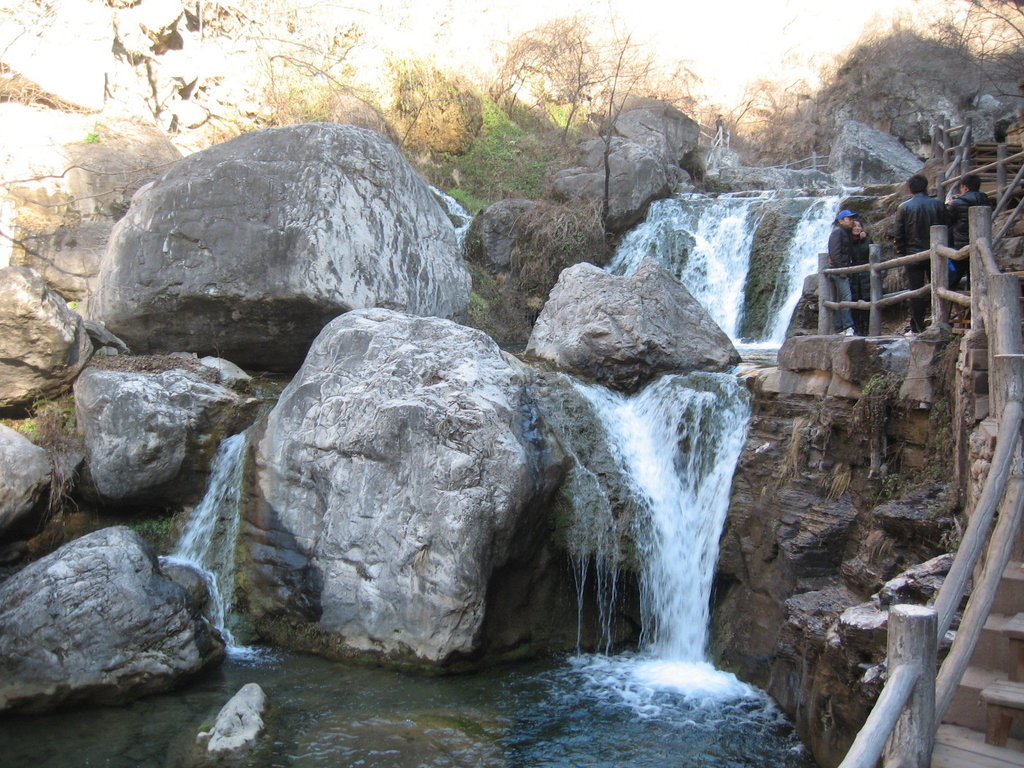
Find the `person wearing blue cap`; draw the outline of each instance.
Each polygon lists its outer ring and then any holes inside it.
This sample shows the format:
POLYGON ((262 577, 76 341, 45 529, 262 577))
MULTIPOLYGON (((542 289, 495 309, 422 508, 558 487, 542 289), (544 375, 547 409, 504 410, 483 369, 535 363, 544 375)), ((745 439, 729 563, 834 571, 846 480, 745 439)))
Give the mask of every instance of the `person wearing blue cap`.
MULTIPOLYGON (((828 242, 828 259, 830 268, 850 267, 852 263, 853 247, 851 232, 857 213, 845 208, 837 214, 828 242)), ((841 302, 851 301, 851 288, 849 276, 845 274, 833 274, 831 277, 835 287, 837 300, 841 302)), ((836 332, 852 335, 854 325, 850 308, 842 308, 836 314, 836 332)))

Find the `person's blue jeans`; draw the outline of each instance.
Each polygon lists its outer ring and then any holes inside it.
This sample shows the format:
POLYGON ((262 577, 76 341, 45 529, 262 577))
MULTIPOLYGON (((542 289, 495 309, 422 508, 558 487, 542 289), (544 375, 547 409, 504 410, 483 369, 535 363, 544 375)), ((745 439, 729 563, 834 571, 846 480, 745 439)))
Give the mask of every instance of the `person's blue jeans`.
MULTIPOLYGON (((849 277, 836 275, 831 275, 833 282, 837 301, 842 302, 850 302, 852 298, 850 281, 849 277)), ((835 316, 836 332, 841 333, 854 326, 850 308, 844 308, 837 311, 835 316)))

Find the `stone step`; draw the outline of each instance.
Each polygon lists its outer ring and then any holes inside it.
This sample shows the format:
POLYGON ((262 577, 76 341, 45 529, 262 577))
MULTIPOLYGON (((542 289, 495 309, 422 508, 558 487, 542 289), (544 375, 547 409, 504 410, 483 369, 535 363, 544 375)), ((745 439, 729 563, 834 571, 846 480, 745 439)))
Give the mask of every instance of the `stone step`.
POLYGON ((996 682, 1008 680, 1008 674, 1004 671, 972 666, 966 670, 963 679, 955 694, 943 720, 944 723, 961 726, 984 733, 987 726, 986 709, 980 697, 981 691, 986 687, 996 682))

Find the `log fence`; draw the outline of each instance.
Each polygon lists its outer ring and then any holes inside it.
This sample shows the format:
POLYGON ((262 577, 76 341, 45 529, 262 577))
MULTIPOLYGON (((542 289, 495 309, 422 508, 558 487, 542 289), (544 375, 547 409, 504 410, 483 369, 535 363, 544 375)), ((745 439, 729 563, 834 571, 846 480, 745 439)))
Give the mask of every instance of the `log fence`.
POLYGON ((968 510, 969 521, 953 563, 932 607, 897 605, 890 608, 886 684, 839 768, 873 768, 880 763, 885 768, 928 768, 938 728, 969 663, 989 613, 1024 515, 1024 469, 1021 458, 1021 430, 1024 417, 1024 343, 1021 331, 1021 287, 1018 275, 1002 274, 995 263, 992 244, 991 208, 969 208, 971 243, 959 252, 945 246, 945 227, 932 227, 930 250, 882 263, 875 248, 868 264, 858 268, 821 269, 822 298, 820 315, 831 321, 831 313, 844 306, 870 309, 872 334, 878 329, 878 309, 913 296, 931 295, 934 322, 942 318, 951 303, 971 307, 971 333, 987 335, 989 354, 989 411, 998 424, 996 448, 983 489, 973 509, 968 510), (883 297, 876 277, 882 270, 925 260, 931 261, 932 285, 883 297), (834 302, 827 297, 828 274, 872 271, 871 302, 834 302), (946 258, 970 258, 972 291, 969 296, 948 290, 946 258), (936 648, 949 630, 979 561, 984 563, 966 602, 955 638, 940 668, 936 670, 936 648))

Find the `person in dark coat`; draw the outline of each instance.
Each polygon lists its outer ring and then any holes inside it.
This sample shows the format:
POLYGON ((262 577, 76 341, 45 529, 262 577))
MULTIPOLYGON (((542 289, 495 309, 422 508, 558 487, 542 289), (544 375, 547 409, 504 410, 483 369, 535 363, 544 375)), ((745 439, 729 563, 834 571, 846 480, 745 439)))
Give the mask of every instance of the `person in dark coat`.
MULTIPOLYGON (((950 244, 952 248, 958 250, 969 244, 970 239, 969 226, 969 208, 976 206, 994 206, 991 200, 981 189, 981 177, 975 174, 968 174, 963 177, 958 187, 958 192, 951 197, 947 204, 947 216, 950 244)), ((949 259, 949 288, 956 289, 963 279, 969 275, 970 258, 959 260, 949 259)))
MULTIPOLYGON (((869 248, 873 241, 864 228, 862 222, 858 219, 854 219, 850 230, 851 240, 851 263, 855 266, 868 264, 869 260, 869 248)), ((870 301, 870 272, 859 272, 850 274, 850 280, 851 300, 856 301, 870 301)), ((870 311, 855 309, 851 311, 855 336, 868 336, 870 311)))
MULTIPOLYGON (((945 224, 945 207, 940 201, 926 194, 928 182, 924 175, 916 174, 907 179, 907 187, 912 196, 900 205, 897 211, 896 244, 898 257, 930 250, 930 226, 945 224)), ((923 287, 928 280, 930 271, 930 262, 926 259, 920 262, 905 266, 905 273, 908 285, 911 290, 923 287)), ((929 303, 928 298, 910 298, 910 331, 918 334, 924 330, 925 313, 929 303)))
MULTIPOLYGON (((834 268, 850 267, 852 263, 852 241, 850 233, 856 213, 845 208, 836 215, 828 242, 828 257, 829 267, 834 268)), ((849 276, 845 274, 832 274, 831 278, 835 287, 837 302, 851 301, 851 286, 849 276)), ((836 333, 843 333, 854 327, 851 312, 848 308, 842 308, 836 314, 836 333)))

